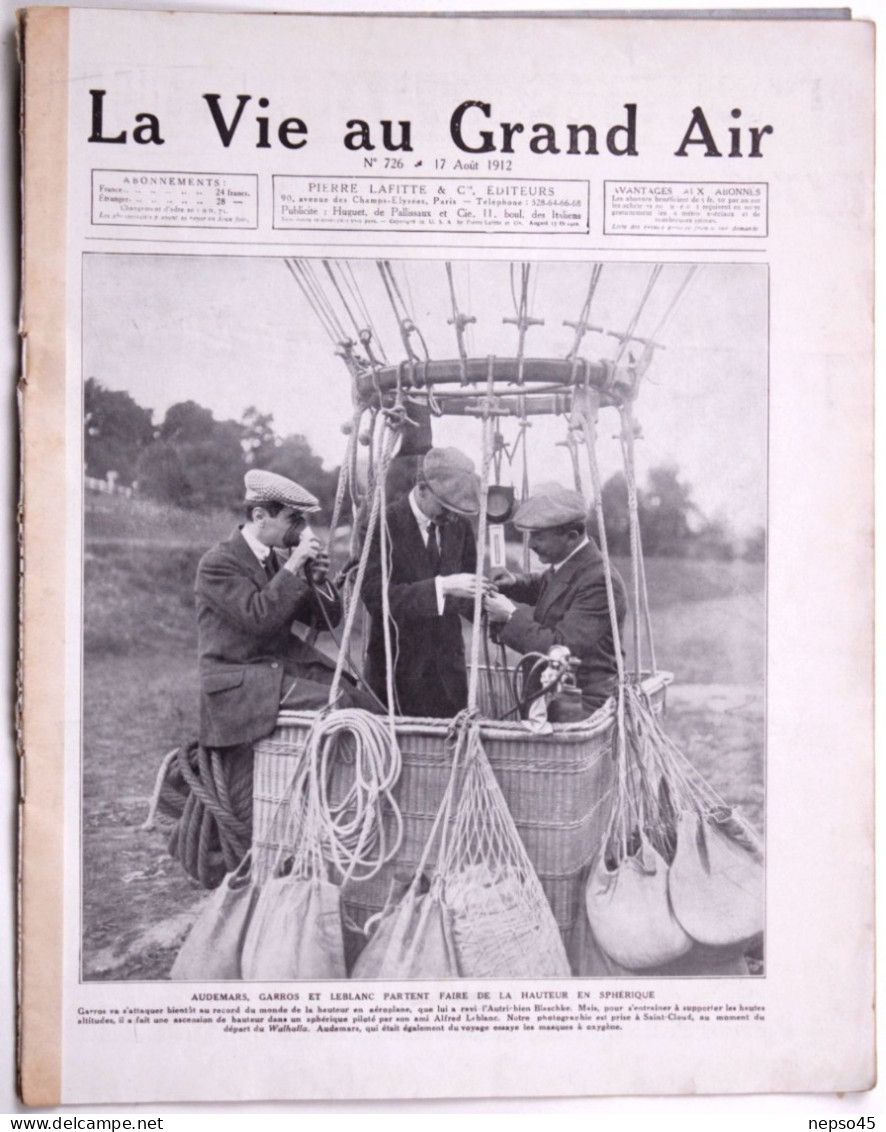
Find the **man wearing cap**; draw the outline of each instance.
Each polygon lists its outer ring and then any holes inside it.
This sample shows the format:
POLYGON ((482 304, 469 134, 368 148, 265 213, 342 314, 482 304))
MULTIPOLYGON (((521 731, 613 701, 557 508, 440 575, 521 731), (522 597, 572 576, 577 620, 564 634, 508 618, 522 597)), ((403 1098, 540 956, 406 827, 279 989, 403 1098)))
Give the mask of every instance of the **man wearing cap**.
MULTIPOLYGON (((440 718, 452 717, 467 704, 467 684, 461 613, 468 611, 466 600, 474 597, 477 546, 468 517, 479 512, 479 481, 472 461, 456 448, 433 448, 424 455, 414 488, 387 509, 388 585, 395 708, 398 714, 440 718)), ((387 701, 380 537, 377 531, 367 567, 362 596, 371 616, 366 675, 372 690, 387 701)))
MULTIPOLYGON (((246 522, 200 560, 195 584, 201 688, 201 744, 221 748, 254 741, 273 731, 281 704, 297 710, 325 706, 334 668, 332 661, 292 632, 294 621, 321 628, 338 623, 341 608, 334 588, 325 580, 330 562, 304 516, 319 511, 318 499, 295 482, 274 473, 253 469, 246 474, 246 522), (277 552, 289 548, 288 558, 277 552)), ((360 696, 352 689, 343 698, 347 704, 360 696)))
MULTIPOLYGON (((546 653, 553 645, 565 645, 580 662, 576 682, 582 693, 582 702, 589 714, 599 708, 615 690, 617 682, 616 657, 602 555, 586 532, 587 504, 581 495, 556 483, 540 485, 515 513, 514 524, 521 531, 529 531, 529 546, 548 568, 543 574, 515 576, 505 572, 495 579, 501 593, 488 593, 483 602, 490 621, 499 625, 499 640, 520 653, 535 651, 546 653)), ((625 587, 619 575, 613 569, 612 576, 615 605, 619 627, 623 626, 627 606, 625 587)))

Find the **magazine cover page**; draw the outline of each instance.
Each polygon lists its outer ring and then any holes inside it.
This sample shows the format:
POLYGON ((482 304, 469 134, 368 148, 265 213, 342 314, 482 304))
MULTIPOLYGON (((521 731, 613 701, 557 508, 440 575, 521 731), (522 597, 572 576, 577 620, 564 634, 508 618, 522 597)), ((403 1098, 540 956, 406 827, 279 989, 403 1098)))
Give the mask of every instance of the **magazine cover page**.
POLYGON ((23 12, 24 260, 22 423, 22 677, 21 1084, 27 1104, 865 1091, 873 1086, 873 26, 849 19, 664 19, 558 16, 236 15, 52 8, 23 12))

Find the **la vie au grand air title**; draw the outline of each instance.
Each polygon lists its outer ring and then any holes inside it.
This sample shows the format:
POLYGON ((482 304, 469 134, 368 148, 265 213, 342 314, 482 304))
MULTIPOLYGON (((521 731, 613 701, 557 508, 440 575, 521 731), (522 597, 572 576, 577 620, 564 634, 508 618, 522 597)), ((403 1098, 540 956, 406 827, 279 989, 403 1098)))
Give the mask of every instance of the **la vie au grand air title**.
MULTIPOLYGON (((452 143, 460 152, 472 154, 529 152, 540 155, 594 156, 604 152, 619 157, 639 156, 638 104, 625 102, 623 119, 600 128, 584 121, 556 125, 548 122, 496 121, 491 103, 480 100, 465 100, 449 116, 448 131, 452 143)), ((203 93, 208 128, 226 149, 236 142, 262 149, 302 150, 310 143, 309 125, 301 117, 272 115, 269 99, 241 93, 227 98, 218 93, 203 93)), ((694 153, 705 157, 762 158, 764 139, 775 132, 772 124, 745 125, 741 107, 730 108, 724 122, 695 106, 674 134, 674 155, 682 158, 694 153)), ((115 106, 106 89, 90 89, 91 130, 86 141, 103 145, 165 145, 168 137, 158 114, 142 110, 132 113, 115 106)), ((341 144, 349 151, 412 152, 415 135, 412 120, 383 119, 375 121, 353 117, 344 122, 341 144)))

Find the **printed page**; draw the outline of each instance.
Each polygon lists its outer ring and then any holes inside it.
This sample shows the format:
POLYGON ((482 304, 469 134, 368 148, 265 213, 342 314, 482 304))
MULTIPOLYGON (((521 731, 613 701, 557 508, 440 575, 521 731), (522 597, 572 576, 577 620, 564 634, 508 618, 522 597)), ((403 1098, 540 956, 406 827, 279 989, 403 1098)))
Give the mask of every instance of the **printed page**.
POLYGON ((844 18, 801 21, 247 15, 36 9, 25 15, 25 190, 23 648, 22 1083, 28 1103, 864 1091, 874 1085, 872 722, 872 26, 844 18), (290 538, 267 508, 269 485, 309 523, 290 538), (414 510, 445 519, 436 553, 425 543, 414 510), (308 561, 299 577, 255 543, 308 561), (305 595, 275 618, 268 606, 299 586, 305 595), (327 741, 339 718, 353 728, 349 747, 327 741), (249 882, 231 879, 248 848, 249 882))

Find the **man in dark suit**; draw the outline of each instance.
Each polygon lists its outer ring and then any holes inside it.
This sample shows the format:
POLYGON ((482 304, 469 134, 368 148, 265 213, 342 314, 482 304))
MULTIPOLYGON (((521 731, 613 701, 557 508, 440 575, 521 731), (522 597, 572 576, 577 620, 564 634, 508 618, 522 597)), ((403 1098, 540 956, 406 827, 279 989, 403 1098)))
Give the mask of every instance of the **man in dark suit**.
MULTIPOLYGON (((476 541, 467 517, 479 511, 479 482, 471 460, 455 448, 433 448, 423 457, 415 488, 387 509, 389 626, 393 660, 392 673, 396 712, 402 715, 442 718, 452 717, 467 704, 467 683, 461 615, 475 591, 476 541)), ((382 597, 383 583, 379 532, 376 533, 365 576, 362 596, 371 616, 366 675, 373 692, 387 702, 387 668, 382 597)))
MULTIPOLYGON (((495 579, 500 593, 488 594, 483 601, 490 622, 498 624, 501 642, 521 653, 534 651, 545 653, 555 645, 565 645, 580 662, 575 680, 582 694, 582 706, 591 714, 617 689, 617 669, 612 624, 602 556, 586 532, 587 504, 580 494, 554 483, 541 485, 515 512, 514 523, 519 530, 530 531, 529 546, 549 569, 541 574, 517 576, 504 572, 495 579)), ((625 587, 618 573, 612 570, 614 604, 620 632, 623 626, 627 607, 625 587)))
MULTIPOLYGON (((322 629, 337 624, 341 614, 338 595, 326 578, 329 562, 315 534, 307 526, 306 515, 320 511, 317 499, 293 481, 269 472, 253 469, 245 475, 247 521, 227 539, 207 552, 200 561, 195 584, 201 688, 201 744, 212 747, 225 747, 254 741, 273 731, 280 705, 294 709, 318 708, 326 704, 334 669, 332 661, 292 632, 294 621, 322 629), (277 552, 291 547, 287 558, 277 552)), ((344 691, 342 703, 369 706, 354 688, 344 691)))

